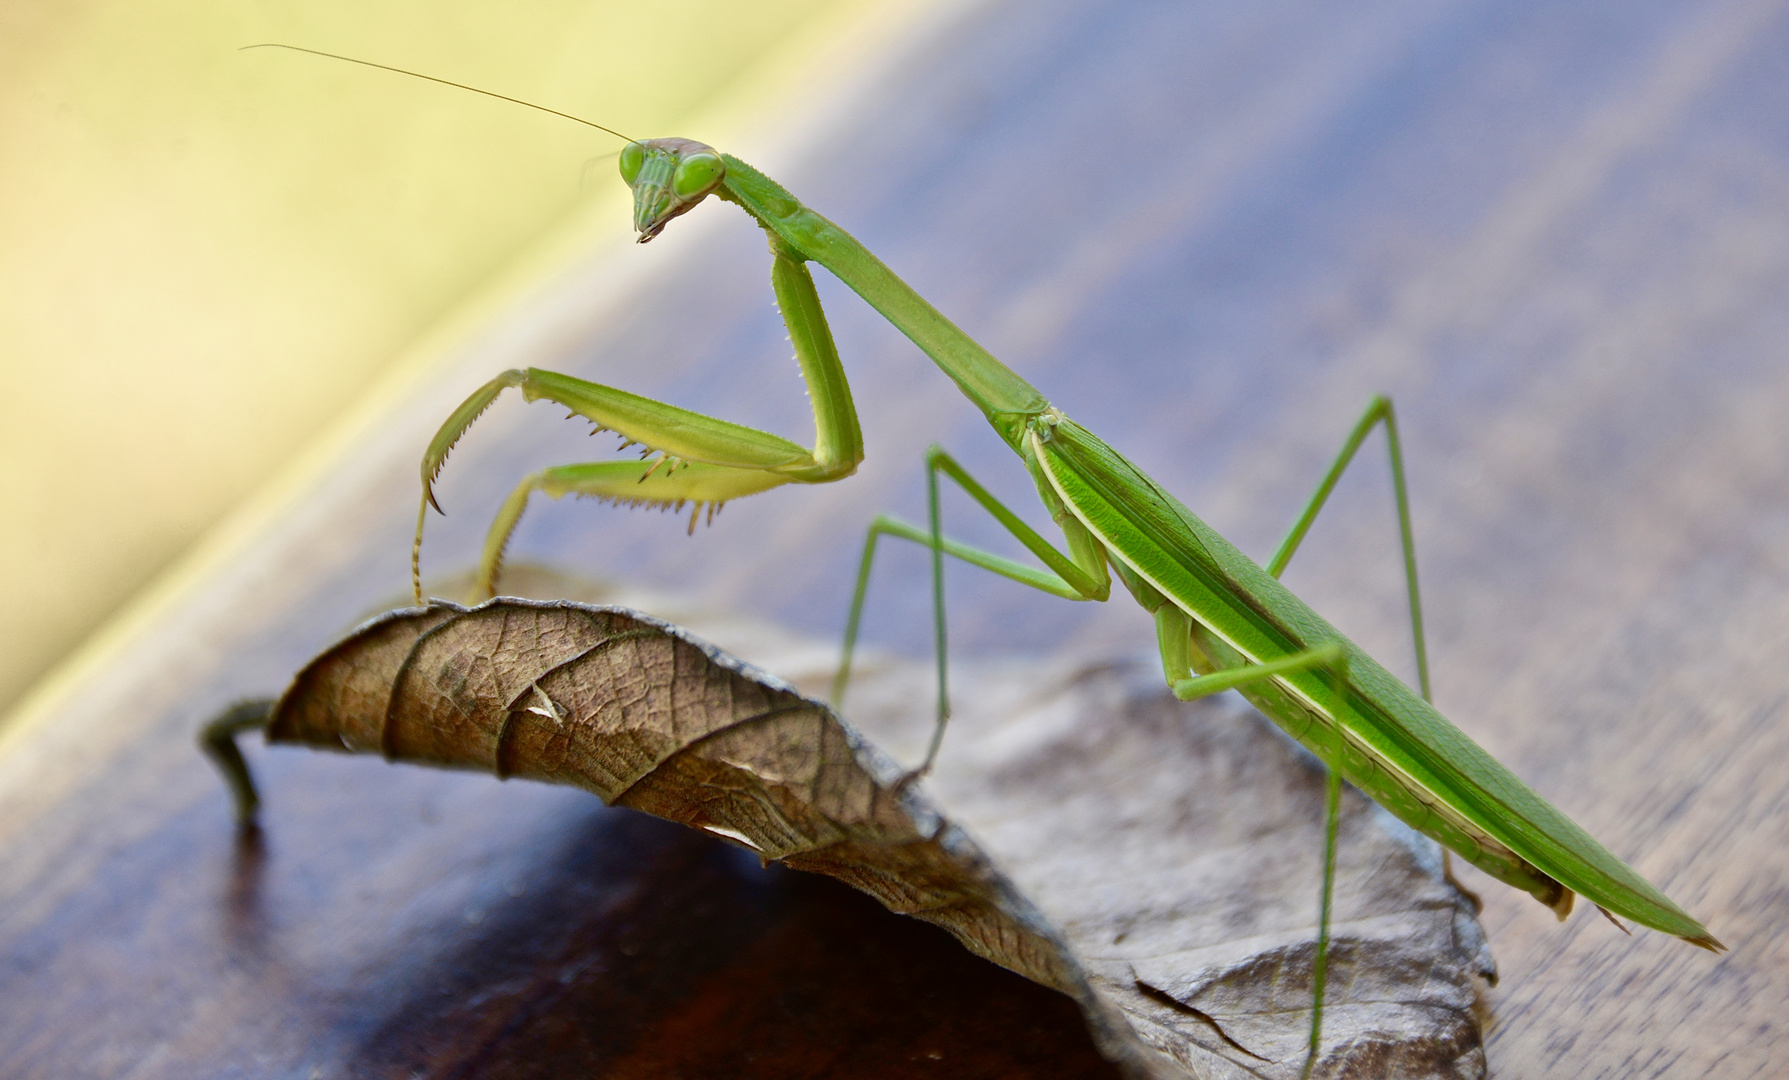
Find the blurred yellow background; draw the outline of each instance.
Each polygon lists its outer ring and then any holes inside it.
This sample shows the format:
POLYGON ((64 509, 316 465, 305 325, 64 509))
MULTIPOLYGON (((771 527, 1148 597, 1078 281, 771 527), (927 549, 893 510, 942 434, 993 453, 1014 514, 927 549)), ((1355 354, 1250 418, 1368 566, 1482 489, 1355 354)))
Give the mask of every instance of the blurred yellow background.
POLYGON ((280 50, 237 51, 242 45, 273 40, 358 56, 500 91, 636 133, 665 134, 796 36, 818 41, 873 0, 683 0, 679 5, 553 0, 496 4, 451 0, 285 5, 209 0, 14 0, 0 8, 0 486, 0 562, 8 578, 0 616, 0 713, 320 431, 409 343, 599 187, 613 186, 613 140, 554 117, 416 80, 280 50))

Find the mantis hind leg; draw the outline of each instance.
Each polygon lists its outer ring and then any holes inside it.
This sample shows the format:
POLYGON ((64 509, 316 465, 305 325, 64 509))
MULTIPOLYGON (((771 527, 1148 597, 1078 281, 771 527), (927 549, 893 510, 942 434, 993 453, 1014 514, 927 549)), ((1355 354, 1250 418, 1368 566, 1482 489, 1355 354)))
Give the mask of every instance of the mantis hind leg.
MULTIPOLYGON (((1425 701, 1432 701, 1431 682, 1403 457, 1394 408, 1389 397, 1377 394, 1369 403, 1329 469, 1266 569, 1277 578, 1283 572, 1360 446, 1375 425, 1383 423, 1385 427, 1405 573, 1419 691, 1425 701)), ((1442 847, 1443 874, 1447 881, 1462 893, 1477 910, 1482 910, 1482 899, 1455 877, 1449 849, 1442 847)))
MULTIPOLYGON (((1420 695, 1428 702, 1432 692, 1403 457, 1394 408, 1389 397, 1377 394, 1371 401, 1266 568, 1276 578, 1282 574, 1364 440, 1376 425, 1384 423, 1397 513, 1420 695)), ((1313 970, 1314 996, 1309 1050, 1302 1075, 1308 1078, 1319 1054, 1323 997, 1327 973, 1330 916, 1333 891, 1340 777, 1326 765, 1325 844, 1318 941, 1313 970)), ((1482 900, 1454 877, 1450 852, 1442 846, 1443 876, 1479 910, 1482 900)))
POLYGON ((1420 693, 1426 702, 1432 698, 1413 534, 1400 440, 1392 402, 1386 395, 1376 395, 1365 410, 1295 523, 1265 568, 1276 578, 1281 576, 1359 448, 1375 426, 1381 423, 1385 426, 1401 541, 1420 693))
MULTIPOLYGON (((1154 614, 1164 675, 1174 695, 1183 702, 1301 670, 1326 667, 1339 677, 1346 669, 1346 653, 1340 642, 1327 642, 1269 661, 1222 667, 1203 675, 1195 675, 1192 663, 1194 620, 1148 584, 1120 568, 1121 577, 1139 601, 1154 614)), ((1341 784, 1340 773, 1325 764, 1325 838, 1317 939, 1312 965, 1313 1000, 1308 1050, 1301 1076, 1308 1078, 1318 1058, 1321 1043, 1322 1015, 1327 979, 1341 784)), ((1202 658, 1201 666, 1210 666, 1211 656, 1202 658)))
POLYGON ((1306 1060, 1301 1073, 1301 1080, 1308 1080, 1320 1054, 1322 1011, 1326 986, 1341 787, 1341 778, 1337 771, 1325 766, 1325 838, 1319 922, 1319 935, 1313 965, 1313 993, 1312 1020, 1306 1060))

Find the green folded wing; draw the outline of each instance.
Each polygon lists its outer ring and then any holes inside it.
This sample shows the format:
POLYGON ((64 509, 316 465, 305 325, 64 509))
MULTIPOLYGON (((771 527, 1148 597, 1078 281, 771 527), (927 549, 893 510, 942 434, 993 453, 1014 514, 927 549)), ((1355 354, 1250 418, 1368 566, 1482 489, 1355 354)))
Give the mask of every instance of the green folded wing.
MULTIPOLYGON (((1274 659, 1325 641, 1340 641, 1348 651, 1346 686, 1338 691, 1333 677, 1320 671, 1289 674, 1275 681, 1291 695, 1347 732, 1349 744, 1370 750, 1390 774, 1401 775, 1542 872, 1607 910, 1713 950, 1722 947, 1701 925, 1517 777, 1123 457, 1074 422, 1064 419, 1034 432, 1032 450, 1053 486, 1073 511, 1117 556, 1241 655, 1254 663, 1274 659)), ((1353 781, 1348 760, 1331 762, 1353 781)))

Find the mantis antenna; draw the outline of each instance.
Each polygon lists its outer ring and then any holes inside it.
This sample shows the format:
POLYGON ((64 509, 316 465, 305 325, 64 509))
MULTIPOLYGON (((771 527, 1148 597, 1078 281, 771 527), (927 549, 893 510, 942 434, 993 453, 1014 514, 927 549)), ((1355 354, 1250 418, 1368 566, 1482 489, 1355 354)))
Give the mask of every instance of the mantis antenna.
POLYGON ((393 72, 483 95, 555 115, 603 131, 633 144, 638 141, 610 128, 577 116, 521 99, 444 79, 388 65, 308 48, 280 43, 262 43, 241 47, 239 51, 262 48, 280 48, 393 72))

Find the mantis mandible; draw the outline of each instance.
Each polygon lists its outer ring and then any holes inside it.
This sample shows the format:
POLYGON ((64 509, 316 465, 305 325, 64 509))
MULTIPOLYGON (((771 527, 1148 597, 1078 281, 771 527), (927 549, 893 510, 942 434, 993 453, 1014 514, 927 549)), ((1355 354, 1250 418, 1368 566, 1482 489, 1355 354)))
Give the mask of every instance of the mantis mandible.
POLYGON ((508 497, 487 534, 478 585, 493 594, 504 548, 533 492, 590 496, 630 505, 692 508, 690 526, 725 502, 791 483, 824 484, 851 476, 865 453, 856 408, 806 263, 822 265, 915 343, 957 386, 1022 462, 1063 541, 1060 549, 1020 519, 940 447, 927 451, 928 525, 923 528, 883 515, 868 530, 833 697, 843 698, 877 540, 886 534, 930 549, 940 705, 920 776, 936 758, 948 716, 942 577, 945 554, 1064 599, 1105 601, 1114 577, 1153 620, 1165 682, 1181 701, 1234 688, 1329 767, 1327 830, 1309 1069, 1319 1043, 1338 784, 1345 778, 1396 816, 1491 876, 1535 897, 1563 920, 1580 894, 1613 919, 1622 916, 1715 952, 1724 948, 1705 928, 1504 767, 1430 705, 1428 670, 1402 456, 1392 403, 1382 396, 1371 401, 1292 529, 1264 568, 1250 560, 1149 477, 980 346, 847 233, 754 168, 705 144, 682 138, 637 140, 627 139, 618 164, 634 195, 634 227, 642 244, 711 196, 738 206, 764 230, 772 255, 772 286, 812 402, 816 431, 812 449, 768 433, 567 375, 531 368, 506 371, 475 391, 441 427, 421 460, 422 497, 412 564, 420 603, 420 545, 434 482, 452 446, 505 389, 518 388, 528 401, 547 399, 643 448, 642 458, 550 467, 524 479, 508 497), (1364 439, 1381 424, 1388 439, 1421 692, 1408 688, 1280 584, 1279 578, 1364 439), (954 482, 1043 564, 1041 569, 942 536, 939 475, 954 482))

